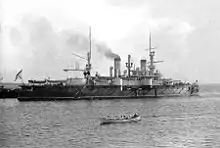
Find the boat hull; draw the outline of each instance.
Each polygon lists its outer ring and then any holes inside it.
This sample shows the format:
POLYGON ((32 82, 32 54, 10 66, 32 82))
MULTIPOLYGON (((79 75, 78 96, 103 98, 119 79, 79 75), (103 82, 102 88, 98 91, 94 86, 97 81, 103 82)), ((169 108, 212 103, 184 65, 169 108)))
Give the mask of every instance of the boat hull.
POLYGON ((139 116, 135 118, 123 119, 102 119, 101 124, 102 125, 107 124, 122 123, 126 123, 137 122, 141 120, 141 117, 139 116))

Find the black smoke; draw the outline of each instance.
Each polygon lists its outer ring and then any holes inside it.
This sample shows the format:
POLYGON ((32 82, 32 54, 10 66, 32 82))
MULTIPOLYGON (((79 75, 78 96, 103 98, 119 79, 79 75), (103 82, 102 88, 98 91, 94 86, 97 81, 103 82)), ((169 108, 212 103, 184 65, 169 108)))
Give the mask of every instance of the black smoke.
POLYGON ((104 44, 96 44, 97 51, 102 54, 106 57, 110 59, 115 59, 116 58, 120 59, 120 56, 118 54, 111 52, 113 51, 104 44))
MULTIPOLYGON (((19 26, 12 27, 10 31, 10 35, 9 39, 15 51, 19 51, 18 59, 17 60, 22 61, 22 67, 17 67, 17 69, 23 68, 25 72, 28 76, 33 76, 36 72, 39 75, 45 75, 47 74, 54 75, 63 73, 63 69, 67 67, 71 61, 72 57, 73 59, 72 53, 77 53, 81 55, 86 55, 89 50, 89 38, 87 34, 86 35, 73 29, 59 30, 56 29, 49 20, 43 17, 28 16, 28 17, 24 16, 19 26)), ((105 57, 109 59, 118 58, 119 56, 111 51, 112 50, 103 43, 97 42, 93 38, 93 52, 97 51, 105 57)), ((83 67, 85 63, 82 63, 81 67, 83 67)), ((76 61, 80 59, 75 58, 76 61)), ((16 67, 13 68, 16 69, 16 67)))

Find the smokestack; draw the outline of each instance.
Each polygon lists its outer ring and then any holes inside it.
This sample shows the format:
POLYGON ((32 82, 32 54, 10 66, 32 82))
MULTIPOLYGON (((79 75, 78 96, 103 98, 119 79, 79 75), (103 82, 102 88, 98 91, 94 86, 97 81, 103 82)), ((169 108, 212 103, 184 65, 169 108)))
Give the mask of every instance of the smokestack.
POLYGON ((141 59, 143 60, 140 60, 141 69, 141 73, 144 75, 146 75, 146 71, 147 61, 145 59, 141 59))
POLYGON ((113 66, 110 66, 109 73, 110 71, 110 77, 113 77, 113 66))
POLYGON ((114 59, 114 77, 119 77, 121 74, 120 67, 122 66, 120 65, 121 59, 117 57, 117 58, 114 59))

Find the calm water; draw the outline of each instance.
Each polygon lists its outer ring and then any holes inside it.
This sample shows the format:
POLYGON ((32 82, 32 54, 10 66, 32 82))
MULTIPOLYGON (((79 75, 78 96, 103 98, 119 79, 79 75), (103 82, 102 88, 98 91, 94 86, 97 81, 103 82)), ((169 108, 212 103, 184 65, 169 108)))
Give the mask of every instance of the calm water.
POLYGON ((148 99, 124 100, 106 100, 80 101, 46 102, 18 102, 16 99, 12 100, 0 100, 0 147, 13 148, 75 148, 119 148, 124 147, 128 148, 155 147, 194 147, 201 148, 220 147, 220 85, 204 85, 201 89, 201 97, 181 98, 148 99), (120 115, 131 112, 139 112, 142 116, 142 121, 137 123, 117 124, 106 125, 100 126, 100 117, 111 115, 120 115))

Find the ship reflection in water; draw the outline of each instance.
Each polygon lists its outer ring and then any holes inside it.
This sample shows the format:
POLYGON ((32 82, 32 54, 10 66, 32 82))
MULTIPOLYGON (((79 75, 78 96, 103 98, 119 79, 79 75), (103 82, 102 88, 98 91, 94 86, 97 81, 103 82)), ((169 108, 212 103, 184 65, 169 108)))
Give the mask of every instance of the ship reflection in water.
POLYGON ((196 97, 186 98, 142 99, 136 99, 124 100, 126 99, 110 100, 74 101, 62 102, 19 102, 15 100, 0 100, 0 147, 15 148, 21 147, 24 148, 36 147, 71 148, 82 148, 86 147, 97 148, 139 147, 198 147, 220 147, 220 120, 219 115, 220 101, 218 98, 196 97), (136 112, 140 113, 142 119, 138 122, 118 124, 100 125, 100 118, 110 115, 118 115, 136 112))

